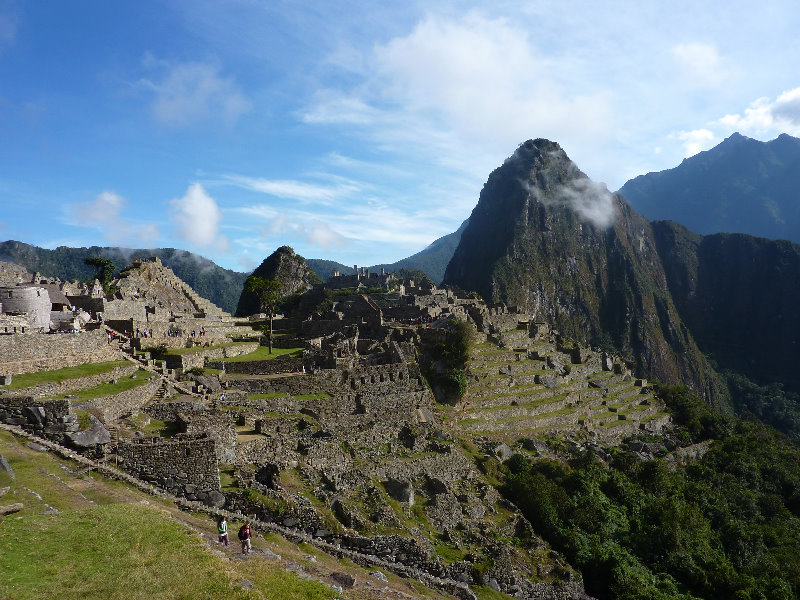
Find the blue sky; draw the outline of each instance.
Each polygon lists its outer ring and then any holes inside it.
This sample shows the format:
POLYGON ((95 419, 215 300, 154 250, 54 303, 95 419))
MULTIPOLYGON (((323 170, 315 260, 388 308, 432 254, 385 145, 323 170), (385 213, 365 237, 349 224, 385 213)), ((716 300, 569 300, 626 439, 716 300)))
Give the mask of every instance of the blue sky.
POLYGON ((116 2, 3 0, 0 4, 0 240, 14 239, 46 247, 102 245, 185 248, 240 272, 253 268, 278 246, 287 244, 306 257, 335 259, 346 264, 393 263, 457 228, 472 210, 487 176, 525 139, 543 137, 557 141, 586 174, 614 190, 635 175, 676 166, 683 158, 715 145, 734 131, 762 140, 800 132, 800 6, 797 2, 682 1, 660 2, 568 1, 420 2, 158 1, 116 2))

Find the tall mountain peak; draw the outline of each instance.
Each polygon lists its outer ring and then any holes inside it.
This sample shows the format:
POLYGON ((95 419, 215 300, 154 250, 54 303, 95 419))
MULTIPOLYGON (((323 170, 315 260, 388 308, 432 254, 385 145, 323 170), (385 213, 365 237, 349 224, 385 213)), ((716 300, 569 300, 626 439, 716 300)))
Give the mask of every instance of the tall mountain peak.
POLYGON ((611 194, 604 185, 588 178, 555 142, 540 139, 523 142, 507 160, 490 174, 445 274, 444 282, 477 292, 488 300, 505 302, 552 324, 567 336, 590 344, 610 346, 629 355, 643 374, 655 375, 665 382, 689 381, 698 393, 711 397, 717 396, 714 375, 682 325, 667 290, 665 274, 659 260, 650 223, 634 211, 621 197, 611 194))

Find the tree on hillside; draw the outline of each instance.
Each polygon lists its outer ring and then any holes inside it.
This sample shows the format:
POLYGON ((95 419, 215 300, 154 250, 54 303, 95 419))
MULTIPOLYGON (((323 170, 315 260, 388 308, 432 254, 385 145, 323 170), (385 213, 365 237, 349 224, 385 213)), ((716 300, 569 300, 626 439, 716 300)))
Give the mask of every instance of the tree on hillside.
POLYGON ((276 307, 279 300, 282 286, 280 282, 256 276, 249 276, 245 282, 244 287, 244 291, 256 295, 261 310, 269 315, 269 333, 268 337, 269 349, 269 353, 272 354, 273 342, 273 320, 276 307))
POLYGON ((84 264, 95 267, 96 269, 95 278, 99 280, 105 292, 110 293, 111 291, 109 287, 115 268, 113 261, 107 258, 103 258, 98 256, 94 256, 85 259, 84 264))

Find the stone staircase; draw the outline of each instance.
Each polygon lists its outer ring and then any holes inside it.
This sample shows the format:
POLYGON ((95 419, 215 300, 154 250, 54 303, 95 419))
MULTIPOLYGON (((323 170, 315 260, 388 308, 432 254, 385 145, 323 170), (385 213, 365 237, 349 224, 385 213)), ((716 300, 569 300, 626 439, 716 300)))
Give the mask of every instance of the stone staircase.
MULTIPOLYGON (((592 432, 604 443, 615 443, 625 436, 641 431, 659 431, 671 422, 662 403, 654 397, 646 382, 632 377, 620 362, 613 363, 612 370, 604 370, 602 356, 598 353, 583 350, 578 363, 574 362, 578 354, 568 351, 560 351, 554 340, 536 339, 523 346, 502 347, 491 341, 478 345, 473 351, 468 367, 471 381, 455 416, 459 430, 510 443, 520 438, 563 432, 592 432)), ((515 342, 526 342, 521 335, 515 342)))

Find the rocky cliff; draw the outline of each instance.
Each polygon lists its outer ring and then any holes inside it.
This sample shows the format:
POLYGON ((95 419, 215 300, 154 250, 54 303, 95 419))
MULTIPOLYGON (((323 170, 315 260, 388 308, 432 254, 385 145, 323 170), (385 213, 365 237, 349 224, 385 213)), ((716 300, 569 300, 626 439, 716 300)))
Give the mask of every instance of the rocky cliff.
POLYGON ((720 234, 701 236, 674 222, 661 221, 652 223, 658 251, 665 268, 669 289, 681 316, 704 352, 709 354, 723 367, 740 372, 759 381, 779 381, 796 391, 800 390, 800 378, 796 366, 800 357, 800 245, 783 240, 770 240, 743 234, 720 234))
MULTIPOLYGON (((282 246, 265 259, 251 275, 270 280, 278 281, 282 284, 281 295, 286 296, 302 293, 311 288, 314 284, 322 282, 320 278, 308 265, 303 257, 296 254, 290 246, 282 246)), ((250 315, 259 312, 259 305, 255 295, 246 292, 242 292, 236 312, 238 316, 250 315)))
POLYGON ((695 344, 687 328, 682 323, 668 290, 666 276, 658 255, 652 226, 619 196, 611 194, 604 185, 591 181, 568 157, 558 144, 542 139, 528 141, 490 175, 445 274, 444 282, 479 292, 487 300, 504 301, 551 323, 567 336, 599 346, 612 346, 629 357, 638 372, 672 384, 684 381, 709 402, 720 403, 723 397, 718 379, 695 344))

